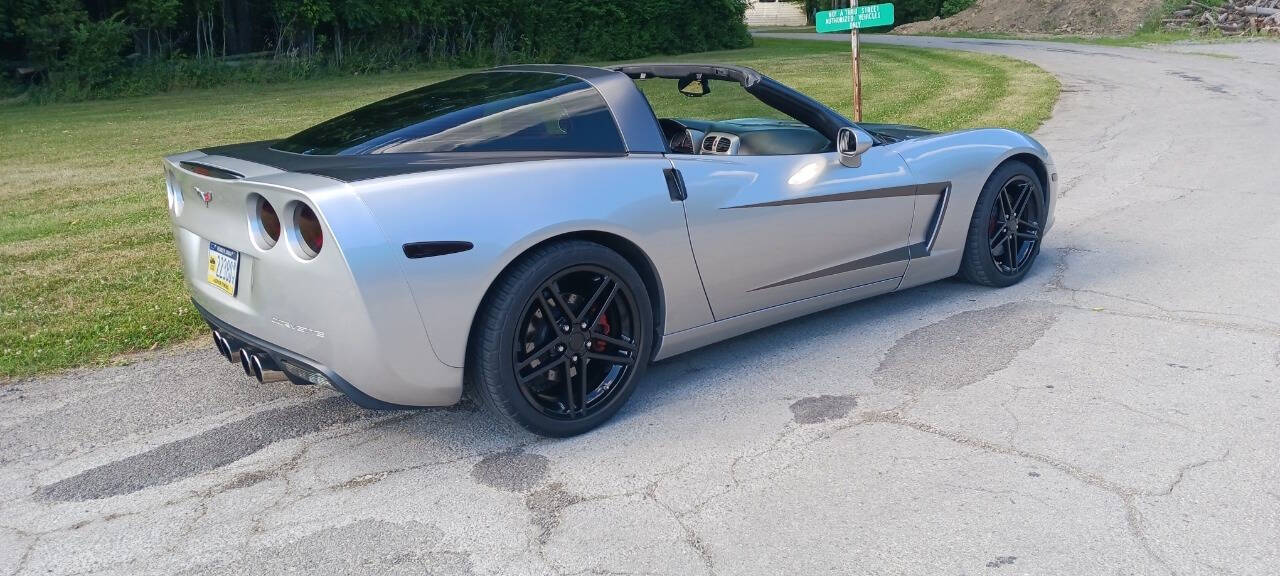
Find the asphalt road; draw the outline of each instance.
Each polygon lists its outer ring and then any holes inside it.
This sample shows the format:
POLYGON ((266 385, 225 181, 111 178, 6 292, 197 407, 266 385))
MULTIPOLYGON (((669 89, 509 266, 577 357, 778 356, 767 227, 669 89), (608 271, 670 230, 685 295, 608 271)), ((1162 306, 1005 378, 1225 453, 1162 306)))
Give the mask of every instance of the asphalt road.
POLYGON ((366 413, 328 391, 251 383, 208 349, 167 352, 134 365, 23 382, 0 389, 0 572, 30 574, 263 573, 298 572, 474 574, 1280 574, 1280 193, 1275 182, 1280 156, 1280 43, 1146 50, 1025 42, 885 38, 880 41, 994 52, 1030 60, 1060 77, 1065 91, 1052 119, 1036 134, 1055 155, 1065 184, 1056 224, 1034 275, 1019 287, 993 291, 950 281, 841 308, 680 357, 656 366, 620 417, 596 433, 560 442, 504 433, 467 407, 411 413, 366 413), (1178 50, 1236 55, 1227 60, 1178 50))

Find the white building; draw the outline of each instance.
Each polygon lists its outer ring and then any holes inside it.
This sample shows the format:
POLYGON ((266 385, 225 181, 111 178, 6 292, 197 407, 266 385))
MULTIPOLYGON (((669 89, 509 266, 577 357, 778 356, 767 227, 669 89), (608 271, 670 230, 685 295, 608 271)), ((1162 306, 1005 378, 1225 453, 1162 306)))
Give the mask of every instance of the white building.
POLYGON ((747 25, 751 28, 781 26, 803 26, 807 24, 806 16, 800 4, 790 2, 774 0, 750 0, 745 15, 747 25))

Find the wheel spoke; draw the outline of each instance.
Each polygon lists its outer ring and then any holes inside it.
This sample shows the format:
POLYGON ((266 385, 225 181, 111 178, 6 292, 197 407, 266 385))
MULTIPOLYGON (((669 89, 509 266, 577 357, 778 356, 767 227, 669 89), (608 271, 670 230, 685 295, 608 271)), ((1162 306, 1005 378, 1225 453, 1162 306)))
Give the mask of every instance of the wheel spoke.
POLYGON ((585 355, 579 359, 578 369, 579 393, 580 403, 578 411, 585 412, 587 400, 587 372, 586 368, 588 359, 585 355))
POLYGON ((1012 215, 1012 207, 1010 198, 1008 198, 1007 189, 1002 189, 998 196, 999 207, 1001 214, 1000 214, 1003 219, 1007 221, 1012 215))
POLYGON ((537 296, 537 300, 544 316, 544 320, 548 323, 552 330, 559 331, 558 322, 551 308, 550 304, 543 295, 541 290, 539 290, 537 296))
POLYGON ((1008 235, 1007 246, 1006 250, 1008 257, 1008 265, 1011 272, 1016 271, 1017 265, 1017 259, 1018 245, 1016 237, 1013 235, 1008 235))
POLYGON ((1003 227, 998 228, 995 234, 990 241, 990 247, 993 251, 1005 242, 1007 234, 1007 229, 1003 227))
POLYGON ((594 331, 590 333, 591 338, 597 340, 601 340, 625 351, 632 352, 637 350, 636 344, 612 337, 602 333, 594 331))
POLYGON ((1020 225, 1026 228, 1030 232, 1038 233, 1040 230, 1040 224, 1037 222, 1029 220, 1020 220, 1020 225))
POLYGON ((563 296, 561 294, 556 284, 556 280, 552 280, 546 285, 556 303, 557 306, 561 308, 566 319, 572 322, 575 317, 574 313, 563 296))
POLYGON ((1031 196, 1031 189, 1030 184, 1023 182, 1023 186, 1018 198, 1014 204, 1013 215, 1020 219, 1026 206, 1029 205, 1029 200, 1031 196))
POLYGON ((565 375, 564 379, 565 389, 565 393, 568 411, 571 415, 577 412, 576 404, 574 400, 573 381, 569 373, 572 366, 570 359, 566 358, 562 362, 565 367, 565 375))
POLYGON ((614 364, 628 366, 634 364, 635 360, 633 357, 596 353, 586 353, 587 358, 609 362, 614 364))
POLYGON ((560 361, 558 362, 551 362, 540 366, 532 372, 519 378, 519 383, 523 385, 532 381, 539 377, 544 376, 552 369, 561 364, 568 361, 560 361))
POLYGON ((557 338, 531 354, 522 362, 518 366, 518 370, 522 370, 526 368, 534 361, 542 357, 561 341, 557 338))
POLYGON ((618 291, 618 285, 614 283, 607 296, 599 308, 599 309, 589 324, 589 328, 593 328, 599 324, 601 318, 615 298, 618 291))
POLYGON ((605 289, 610 286, 613 282, 608 276, 602 276, 600 285, 584 306, 581 311, 574 319, 575 324, 585 320, 585 316, 589 313, 601 295, 605 293, 605 289))

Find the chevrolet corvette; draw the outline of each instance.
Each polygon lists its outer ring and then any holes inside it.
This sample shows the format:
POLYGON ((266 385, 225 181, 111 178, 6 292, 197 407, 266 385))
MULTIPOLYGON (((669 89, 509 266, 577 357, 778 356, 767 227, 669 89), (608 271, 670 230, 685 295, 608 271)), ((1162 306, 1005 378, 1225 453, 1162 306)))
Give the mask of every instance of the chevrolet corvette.
POLYGON ((562 65, 517 65, 466 74, 369 104, 280 140, 210 147, 165 158, 169 213, 186 283, 220 353, 258 381, 330 386, 365 407, 385 409, 452 405, 466 393, 498 419, 550 437, 590 431, 612 417, 632 395, 648 364, 798 316, 953 276, 991 287, 1011 286, 1029 274, 1052 223, 1058 175, 1048 151, 1030 136, 1002 128, 940 133, 909 126, 853 122, 800 92, 746 67, 684 64, 633 64, 609 68, 562 65))

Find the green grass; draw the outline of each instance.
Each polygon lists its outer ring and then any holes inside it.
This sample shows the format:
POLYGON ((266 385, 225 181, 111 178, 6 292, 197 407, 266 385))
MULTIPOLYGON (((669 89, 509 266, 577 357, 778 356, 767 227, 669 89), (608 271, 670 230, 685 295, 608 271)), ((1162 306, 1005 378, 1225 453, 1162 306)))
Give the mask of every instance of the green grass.
MULTIPOLYGON (((106 363, 122 354, 172 344, 201 335, 204 329, 185 292, 167 218, 160 158, 164 155, 212 145, 280 137, 363 104, 462 72, 454 70, 337 78, 262 86, 241 85, 121 100, 61 104, 0 106, 0 381, 75 366, 106 363)), ((1058 94, 1057 80, 1030 64, 994 56, 876 45, 865 47, 866 120, 911 123, 942 130, 979 126, 1004 126, 1030 132, 1048 117, 1058 94)), ((753 48, 661 59, 743 64, 755 67, 847 113, 850 109, 847 45, 827 42, 757 39, 753 48)), ((659 103, 690 107, 670 113, 691 116, 717 96, 691 100, 668 91, 659 103)), ((715 112, 722 117, 751 115, 748 101, 722 101, 715 112)))

